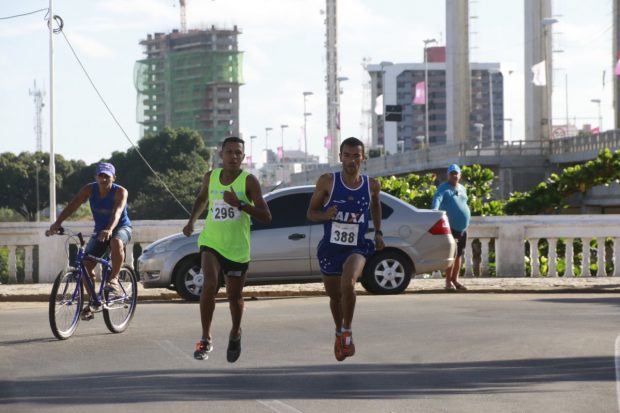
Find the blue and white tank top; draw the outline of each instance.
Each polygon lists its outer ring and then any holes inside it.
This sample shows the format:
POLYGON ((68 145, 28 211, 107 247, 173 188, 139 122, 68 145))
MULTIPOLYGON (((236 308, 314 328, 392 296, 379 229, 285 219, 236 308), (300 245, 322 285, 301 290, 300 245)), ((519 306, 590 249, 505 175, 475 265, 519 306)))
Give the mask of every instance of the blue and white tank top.
MULTIPOLYGON (((99 187, 96 181, 92 183, 91 194, 89 200, 91 210, 95 224, 94 232, 97 233, 104 229, 108 226, 113 211, 115 200, 115 193, 120 186, 114 183, 112 184, 112 188, 105 197, 101 198, 99 195, 99 187)), ((113 230, 117 227, 127 226, 131 226, 131 223, 128 217, 126 204, 122 212, 116 227, 111 229, 113 230)))
POLYGON ((342 179, 340 172, 335 172, 333 176, 333 182, 330 197, 327 202, 323 205, 322 210, 325 211, 333 205, 336 205, 338 213, 331 220, 324 222, 324 230, 323 243, 329 243, 333 247, 339 248, 352 247, 363 247, 365 244, 365 235, 368 229, 370 217, 370 192, 369 177, 361 174, 362 182, 357 188, 350 188, 346 186, 342 179))

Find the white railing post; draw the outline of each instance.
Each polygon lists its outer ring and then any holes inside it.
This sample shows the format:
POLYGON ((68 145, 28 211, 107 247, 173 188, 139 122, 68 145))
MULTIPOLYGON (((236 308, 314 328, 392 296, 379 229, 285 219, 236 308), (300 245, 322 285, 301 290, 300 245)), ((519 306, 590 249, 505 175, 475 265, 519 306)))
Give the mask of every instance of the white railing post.
POLYGON ((25 246, 24 248, 25 252, 24 265, 25 274, 24 283, 33 283, 33 246, 25 246))
POLYGON ((564 277, 574 277, 573 264, 574 255, 573 242, 573 238, 567 238, 565 242, 566 242, 566 246, 565 263, 566 263, 564 277))
POLYGON ((133 250, 134 248, 134 244, 133 242, 129 242, 126 247, 125 252, 125 263, 129 265, 133 268, 134 258, 133 250))
POLYGON ((10 245, 8 248, 8 282, 9 284, 18 282, 16 276, 17 272, 16 259, 16 246, 10 245))
POLYGON ((525 273, 525 256, 524 252, 525 228, 523 222, 516 222, 512 219, 505 223, 498 219, 492 220, 497 226, 497 233, 495 241, 496 273, 497 277, 523 277, 525 273))
POLYGON ((548 238, 548 268, 547 277, 558 277, 557 270, 557 265, 556 261, 557 257, 557 238, 548 238))
POLYGON ((605 241, 605 237, 597 237, 597 277, 603 277, 607 276, 605 263, 606 265, 605 255, 606 257, 605 241))
POLYGON ((529 239, 530 249, 530 256, 531 276, 532 278, 540 276, 540 268, 538 248, 538 239, 529 239))
POLYGON ((616 237, 614 240, 613 256, 612 259, 614 269, 613 274, 613 276, 620 276, 620 238, 616 237))
POLYGON ((490 238, 480 238, 479 240, 481 244, 481 260, 480 277, 485 276, 485 277, 489 275, 488 267, 489 261, 489 246, 490 238))
POLYGON ((465 277, 472 277, 473 275, 473 261, 472 238, 468 237, 466 241, 466 246, 464 252, 464 256, 463 258, 465 262, 465 277))
POLYGON ((583 245, 582 254, 583 259, 582 264, 581 277, 590 277, 590 238, 586 237, 582 239, 582 247, 583 245))

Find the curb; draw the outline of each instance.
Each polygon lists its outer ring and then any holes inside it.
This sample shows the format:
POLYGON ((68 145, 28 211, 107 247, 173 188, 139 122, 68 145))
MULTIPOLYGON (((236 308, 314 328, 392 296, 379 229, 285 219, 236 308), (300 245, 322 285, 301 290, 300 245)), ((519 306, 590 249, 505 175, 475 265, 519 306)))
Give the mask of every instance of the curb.
MULTIPOLYGON (((478 294, 620 294, 620 285, 611 287, 599 286, 586 287, 582 286, 537 288, 530 287, 516 288, 502 288, 498 287, 480 288, 471 288, 466 291, 446 291, 442 288, 414 289, 408 289, 400 294, 413 295, 440 294, 449 295, 478 294)), ((303 291, 295 290, 275 290, 253 291, 244 291, 242 296, 246 299, 325 296, 325 292, 321 289, 303 291)), ((49 302, 49 293, 18 294, 0 294, 0 302, 49 302)), ((187 302, 174 291, 169 292, 138 294, 138 302, 153 302, 170 301, 187 302)), ((356 294, 360 296, 374 295, 362 289, 357 289, 356 294)), ((226 292, 218 292, 216 296, 218 300, 227 298, 226 292)))

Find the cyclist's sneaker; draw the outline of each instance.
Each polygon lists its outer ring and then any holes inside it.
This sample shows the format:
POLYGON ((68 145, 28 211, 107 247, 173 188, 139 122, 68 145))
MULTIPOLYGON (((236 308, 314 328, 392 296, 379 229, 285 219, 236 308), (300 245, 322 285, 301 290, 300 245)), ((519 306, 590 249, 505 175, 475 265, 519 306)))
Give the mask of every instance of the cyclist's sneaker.
POLYGON ((343 346, 342 335, 340 334, 336 334, 335 342, 334 347, 334 351, 337 361, 343 361, 346 357, 343 352, 343 346))
POLYGON ((110 293, 116 296, 121 296, 122 294, 122 290, 119 285, 117 280, 109 280, 104 288, 104 291, 110 294, 110 293))
POLYGON ((103 308, 103 306, 102 305, 90 304, 88 307, 92 313, 101 312, 103 308))
POLYGON ((230 337, 227 350, 227 361, 231 363, 236 362, 240 355, 241 351, 241 333, 236 337, 230 337))
POLYGON ((352 336, 352 332, 350 331, 343 331, 342 334, 342 352, 345 357, 352 357, 355 353, 355 346, 353 342, 352 336))
POLYGON ((88 306, 83 308, 80 315, 80 319, 84 321, 89 321, 93 319, 94 319, 94 315, 90 308, 88 306))
POLYGON ((194 354, 194 358, 198 360, 204 360, 208 359, 208 353, 212 351, 213 347, 212 343, 208 340, 200 340, 196 345, 194 354))

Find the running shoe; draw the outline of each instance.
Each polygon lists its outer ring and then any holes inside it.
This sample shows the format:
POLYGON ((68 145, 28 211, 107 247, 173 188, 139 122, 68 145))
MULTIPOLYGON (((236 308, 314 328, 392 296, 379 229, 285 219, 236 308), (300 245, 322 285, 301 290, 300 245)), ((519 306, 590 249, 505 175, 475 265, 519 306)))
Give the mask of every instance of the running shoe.
POLYGON ((213 350, 213 346, 210 340, 200 340, 196 345, 194 354, 194 358, 198 360, 204 360, 208 359, 208 353, 212 351, 213 350))
POLYGON ((343 344, 342 335, 340 334, 336 334, 336 337, 334 347, 334 351, 337 361, 343 361, 346 357, 343 352, 343 344))
POLYGON ((352 332, 350 331, 343 331, 342 334, 342 352, 345 357, 352 357, 355 353, 355 346, 353 342, 352 336, 352 332))
POLYGON ((240 355, 241 351, 241 333, 236 337, 230 337, 227 350, 227 361, 231 363, 236 362, 240 355))

